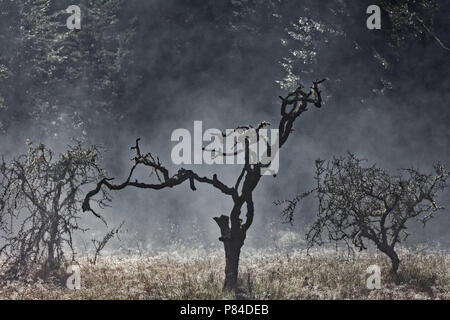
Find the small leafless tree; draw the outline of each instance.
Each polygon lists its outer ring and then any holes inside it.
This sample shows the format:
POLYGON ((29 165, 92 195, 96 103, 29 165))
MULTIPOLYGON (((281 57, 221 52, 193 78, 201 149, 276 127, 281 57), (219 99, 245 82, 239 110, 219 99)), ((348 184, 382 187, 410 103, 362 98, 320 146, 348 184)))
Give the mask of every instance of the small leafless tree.
POLYGON ((119 237, 119 233, 121 230, 124 224, 124 222, 122 222, 119 226, 112 229, 106 233, 102 239, 103 240, 99 240, 93 239, 91 240, 95 250, 93 259, 90 259, 90 261, 94 266, 97 262, 99 256, 100 258, 101 253, 105 247, 112 238, 116 236, 119 237))
MULTIPOLYGON (((393 276, 398 279, 399 257, 395 250, 395 246, 405 240, 409 234, 407 230, 407 223, 413 219, 417 219, 425 225, 427 221, 434 217, 435 213, 444 208, 437 205, 437 194, 445 189, 448 173, 442 165, 435 165, 435 174, 424 174, 414 169, 402 169, 398 175, 391 175, 386 171, 375 166, 363 166, 364 161, 351 154, 344 158, 335 158, 330 161, 316 161, 316 187, 313 191, 318 197, 318 215, 307 235, 309 246, 324 244, 323 235, 325 234, 331 242, 343 241, 351 251, 354 246, 360 250, 366 249, 367 242, 373 242, 378 249, 391 259, 393 276)), ((289 201, 283 213, 290 222, 293 218, 293 213, 298 202, 309 193, 305 193, 289 201)))
MULTIPOLYGON (((220 229, 221 235, 219 239, 224 245, 226 265, 225 272, 224 290, 228 291, 235 290, 237 285, 239 259, 241 250, 248 230, 252 224, 254 217, 254 210, 253 193, 262 176, 261 170, 267 169, 268 165, 258 161, 254 163, 249 161, 251 154, 249 146, 251 142, 246 136, 244 143, 245 163, 233 187, 229 186, 219 180, 215 173, 212 178, 200 176, 191 170, 180 168, 177 173, 171 175, 167 168, 163 166, 158 158, 149 153, 145 154, 141 153, 139 143, 140 139, 136 139, 136 145, 130 149, 135 150, 134 162, 126 180, 119 184, 112 183, 112 179, 103 179, 98 183, 96 188, 87 194, 83 206, 83 211, 90 211, 97 215, 91 207, 90 200, 103 189, 114 190, 121 190, 127 187, 133 187, 145 189, 160 190, 166 188, 172 188, 185 182, 189 182, 191 190, 196 191, 196 183, 208 184, 233 199, 233 205, 230 215, 223 215, 214 218, 220 229), (132 176, 138 166, 148 167, 157 179, 154 183, 140 182, 132 176), (246 218, 245 223, 241 218, 241 212, 244 206, 246 210, 246 218)), ((281 97, 281 118, 279 124, 279 149, 283 146, 292 132, 295 120, 303 113, 307 111, 307 106, 311 103, 320 109, 322 100, 318 85, 325 80, 315 82, 308 92, 303 91, 304 86, 299 86, 295 91, 290 93, 285 98, 281 97)), ((263 122, 256 127, 250 125, 237 127, 236 130, 246 131, 251 129, 255 130, 259 142, 259 130, 270 124, 263 122)), ((218 150, 203 150, 209 152, 217 153, 218 150)), ((217 156, 230 156, 223 152, 217 156)), ((226 133, 222 133, 222 137, 226 137, 226 133)), ((269 144, 267 150, 272 150, 269 144)))
MULTIPOLYGON (((8 163, 3 160, 0 166, 0 233, 1 237, 0 256, 4 263, 3 267, 6 271, 3 275, 3 279, 21 279, 36 275, 46 278, 54 273, 63 265, 65 258, 65 250, 71 253, 74 260, 73 233, 77 230, 83 230, 78 223, 83 191, 83 187, 99 180, 105 175, 98 164, 99 152, 97 147, 83 148, 80 143, 70 146, 65 153, 55 157, 54 152, 42 144, 36 147, 28 141, 28 153, 20 156, 8 163)), ((98 202, 101 207, 109 199, 107 193, 103 192, 98 202)))

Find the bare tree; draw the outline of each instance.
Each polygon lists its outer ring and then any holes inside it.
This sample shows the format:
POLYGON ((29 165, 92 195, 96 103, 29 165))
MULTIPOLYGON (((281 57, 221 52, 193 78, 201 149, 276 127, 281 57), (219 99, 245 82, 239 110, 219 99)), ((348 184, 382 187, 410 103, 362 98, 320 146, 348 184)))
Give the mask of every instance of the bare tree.
MULTIPOLYGON (((83 148, 80 143, 68 147, 67 151, 56 158, 54 152, 42 144, 36 147, 28 141, 28 153, 20 156, 8 163, 3 160, 0 166, 0 233, 3 243, 0 249, 0 255, 4 260, 5 273, 3 279, 20 279, 38 274, 43 277, 49 276, 60 268, 65 260, 64 251, 68 249, 74 260, 73 233, 78 230, 83 230, 78 224, 83 187, 99 180, 104 174, 98 163, 99 152, 97 147, 83 148)), ((98 202, 100 206, 104 206, 109 197, 103 192, 98 202)))
MULTIPOLYGON (((105 188, 109 190, 119 190, 129 187, 158 190, 166 188, 171 188, 181 184, 186 181, 190 183, 190 188, 194 191, 196 190, 195 183, 201 183, 210 185, 233 199, 233 206, 229 216, 223 215, 214 218, 220 229, 221 235, 219 239, 224 245, 226 265, 225 272, 224 290, 235 290, 237 285, 239 259, 241 250, 248 230, 252 224, 254 217, 254 210, 253 193, 262 176, 261 170, 268 169, 268 165, 256 160, 253 164, 250 160, 250 140, 246 137, 244 142, 245 162, 234 186, 229 186, 219 180, 215 173, 212 178, 200 176, 191 170, 180 168, 177 173, 170 175, 169 171, 163 166, 158 158, 149 153, 145 154, 141 153, 139 143, 140 139, 136 139, 136 145, 130 149, 135 150, 134 163, 125 182, 118 184, 113 184, 111 179, 103 179, 98 183, 96 188, 87 194, 83 206, 83 211, 90 211, 97 215, 91 207, 90 200, 98 193, 105 188), (150 168, 158 180, 154 183, 145 183, 133 178, 133 173, 138 166, 144 166, 150 168), (245 205, 246 211, 246 219, 244 223, 241 217, 241 211, 245 205)), ((281 118, 279 124, 279 149, 284 145, 292 131, 295 120, 306 110, 310 102, 320 109, 322 101, 318 85, 325 80, 314 82, 309 92, 303 91, 303 86, 299 86, 295 91, 288 94, 285 98, 281 97, 281 118)), ((247 130, 254 129, 259 143, 259 130, 267 126, 268 122, 263 122, 255 128, 251 126, 240 126, 235 130, 247 130)), ((269 155, 274 146, 269 144, 265 155, 269 155)), ((217 150, 204 150, 204 152, 217 152, 217 150)), ((218 156, 230 156, 224 152, 218 156)), ((222 133, 222 137, 226 137, 226 133, 222 133)))
POLYGON ((124 224, 124 222, 122 222, 119 226, 112 229, 106 233, 102 239, 103 240, 99 240, 93 239, 91 240, 95 250, 93 259, 89 260, 94 266, 97 262, 99 256, 100 258, 101 253, 105 247, 112 238, 116 236, 119 237, 119 233, 121 230, 124 224))
MULTIPOLYGON (((316 187, 313 191, 318 197, 318 217, 307 234, 309 247, 324 244, 323 235, 325 234, 331 242, 343 241, 351 251, 354 246, 362 251, 366 248, 367 242, 373 242, 378 249, 391 259, 393 275, 398 279, 399 257, 395 250, 395 246, 405 240, 409 234, 407 230, 407 223, 413 219, 417 219, 425 225, 427 221, 434 217, 435 213, 443 208, 437 205, 437 194, 445 189, 448 173, 442 165, 435 165, 435 174, 424 174, 414 169, 402 169, 398 175, 392 175, 374 165, 368 167, 363 165, 364 160, 356 158, 352 153, 345 158, 335 158, 331 161, 326 162, 321 160, 316 161, 316 187)), ((293 218, 293 213, 298 201, 310 193, 305 193, 289 201, 283 213, 290 222, 293 218)))

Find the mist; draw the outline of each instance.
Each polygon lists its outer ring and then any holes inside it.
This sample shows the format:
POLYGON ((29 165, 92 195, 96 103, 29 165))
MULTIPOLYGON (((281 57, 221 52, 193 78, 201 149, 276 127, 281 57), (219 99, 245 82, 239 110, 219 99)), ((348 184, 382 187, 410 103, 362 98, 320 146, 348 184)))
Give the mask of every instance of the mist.
MULTIPOLYGON (((256 1, 255 10, 249 14, 231 1, 215 1, 213 5, 200 1, 127 1, 117 18, 119 28, 133 19, 134 35, 127 48, 130 52, 125 70, 121 70, 121 94, 111 117, 103 106, 76 109, 92 97, 85 84, 74 82, 62 83, 54 95, 72 97, 73 105, 63 105, 50 116, 40 118, 47 131, 31 117, 12 117, 9 125, 0 136, 0 154, 9 159, 26 152, 25 140, 45 144, 60 153, 75 138, 86 144, 97 144, 105 147, 102 162, 109 175, 118 182, 125 180, 132 165, 133 150, 129 150, 140 137, 142 152, 153 152, 172 173, 179 169, 171 162, 170 154, 175 142, 170 141, 174 129, 185 128, 192 132, 194 121, 202 121, 204 130, 208 128, 229 129, 248 124, 256 126, 263 121, 278 124, 280 99, 287 91, 280 84, 286 76, 285 58, 293 59, 292 53, 301 43, 288 35, 301 16, 332 24, 345 19, 330 10, 335 1, 282 1, 275 16, 270 7, 256 1), (84 120, 75 126, 72 115, 81 112, 84 120)), ((316 159, 328 159, 351 152, 393 173, 402 168, 414 167, 428 173, 436 161, 450 166, 449 130, 450 54, 431 39, 411 42, 405 47, 394 49, 390 47, 385 34, 365 28, 366 13, 352 8, 346 26, 358 21, 346 36, 329 37, 328 43, 318 36, 310 46, 317 53, 298 74, 302 84, 308 87, 313 80, 328 78, 323 87, 324 103, 321 109, 311 108, 298 119, 291 137, 280 153, 280 168, 277 177, 265 176, 255 191, 255 220, 247 235, 245 248, 264 248, 272 245, 280 231, 294 231, 303 236, 315 215, 314 199, 309 199, 297 209, 293 225, 285 224, 274 201, 291 197, 312 188, 314 183, 314 164, 316 159), (361 55, 355 48, 354 41, 371 48, 370 52, 381 52, 394 57, 389 68, 381 67, 374 55, 361 55)), ((206 186, 198 185, 195 193, 184 183, 176 188, 158 191, 129 188, 113 194, 112 206, 99 212, 108 222, 108 228, 89 213, 82 213, 82 221, 91 228, 86 234, 86 240, 125 220, 126 231, 117 247, 134 247, 138 241, 150 250, 167 248, 174 240, 189 246, 219 247, 219 231, 212 217, 229 213, 232 203, 225 195, 206 186)), ((450 246, 450 239, 447 231, 450 226, 449 211, 445 209, 423 229, 419 223, 412 225, 413 234, 408 240, 411 245, 422 243, 450 246)), ((187 165, 200 175, 217 174, 225 183, 233 184, 241 169, 239 165, 187 165)), ((434 21, 435 32, 444 43, 450 44, 449 22, 450 3, 442 0, 434 21)), ((1 25, 2 42, 15 42, 7 26, 1 25)), ((28 90, 27 83, 18 82, 13 84, 26 96, 28 90)), ((9 110, 21 107, 21 101, 9 98, 9 110)), ((450 207, 450 198, 447 190, 441 197, 443 206, 450 207)), ((137 176, 141 182, 148 178, 148 172, 140 171, 137 176)), ((66 3, 60 2, 52 10, 64 10, 66 3)), ((42 83, 39 90, 57 90, 42 83)))

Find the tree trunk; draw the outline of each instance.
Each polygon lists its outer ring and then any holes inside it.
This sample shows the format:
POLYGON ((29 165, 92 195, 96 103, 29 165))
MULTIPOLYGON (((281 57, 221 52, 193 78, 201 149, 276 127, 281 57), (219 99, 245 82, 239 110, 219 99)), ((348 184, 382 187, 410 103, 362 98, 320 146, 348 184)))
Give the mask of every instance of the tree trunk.
POLYGON ((225 291, 235 291, 237 288, 239 261, 242 244, 237 241, 233 241, 231 240, 224 242, 225 254, 225 263, 226 261, 225 270, 225 277, 223 289, 225 291))
MULTIPOLYGON (((59 242, 58 235, 58 229, 60 217, 59 212, 59 207, 60 199, 62 191, 62 182, 59 182, 56 189, 56 193, 53 199, 53 204, 52 213, 49 217, 51 220, 51 228, 49 231, 50 234, 48 248, 48 261, 47 259, 48 267, 48 271, 52 272, 56 269, 59 262, 55 258, 55 254, 58 254, 59 245, 58 240, 59 242)), ((62 177, 59 179, 62 181, 62 177)))
POLYGON ((391 260, 392 266, 392 267, 391 271, 394 277, 394 280, 396 284, 399 284, 400 280, 398 273, 399 263, 400 265, 400 260, 397 254, 394 250, 391 250, 389 254, 388 254, 391 260))
POLYGON ((245 233, 242 229, 230 228, 229 221, 229 217, 223 215, 219 217, 215 217, 214 219, 219 226, 221 231, 221 237, 218 239, 224 243, 225 257, 225 278, 224 282, 223 291, 231 292, 236 291, 237 287, 239 261, 241 249, 244 243, 245 233))
POLYGON ((57 266, 57 263, 55 257, 55 250, 57 250, 57 234, 59 221, 59 217, 53 217, 52 220, 51 228, 50 232, 48 248, 47 269, 48 272, 51 272, 55 270, 57 266))
POLYGON ((399 258, 395 251, 389 247, 382 250, 380 251, 382 251, 390 258, 392 266, 391 271, 393 275, 397 276, 397 274, 400 262, 399 258))
POLYGON ((398 274, 398 270, 400 262, 400 260, 397 254, 394 249, 387 245, 383 245, 385 246, 378 246, 378 248, 390 258, 392 267, 391 272, 394 278, 394 282, 395 281, 397 285, 400 281, 398 274))

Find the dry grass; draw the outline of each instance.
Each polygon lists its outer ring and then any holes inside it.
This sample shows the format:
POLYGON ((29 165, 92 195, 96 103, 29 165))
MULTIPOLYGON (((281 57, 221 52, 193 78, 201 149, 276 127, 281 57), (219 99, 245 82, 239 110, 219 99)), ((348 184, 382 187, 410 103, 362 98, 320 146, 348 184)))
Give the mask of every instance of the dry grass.
MULTIPOLYGON (((389 274, 389 261, 382 256, 362 255, 350 260, 335 252, 325 251, 315 252, 308 256, 303 250, 287 253, 245 253, 242 258, 240 272, 240 291, 237 298, 256 299, 450 299, 450 255, 439 253, 415 253, 402 249, 400 274, 403 280, 401 285, 395 285, 389 274), (382 289, 370 291, 366 287, 366 268, 372 264, 380 265, 382 272, 382 289)), ((82 290, 73 290, 65 289, 60 286, 35 282, 27 284, 11 283, 0 289, 0 299, 235 299, 232 295, 221 293, 224 263, 221 251, 208 254, 177 253, 160 255, 152 257, 104 257, 95 265, 91 265, 86 258, 80 261, 82 282, 82 290)))

